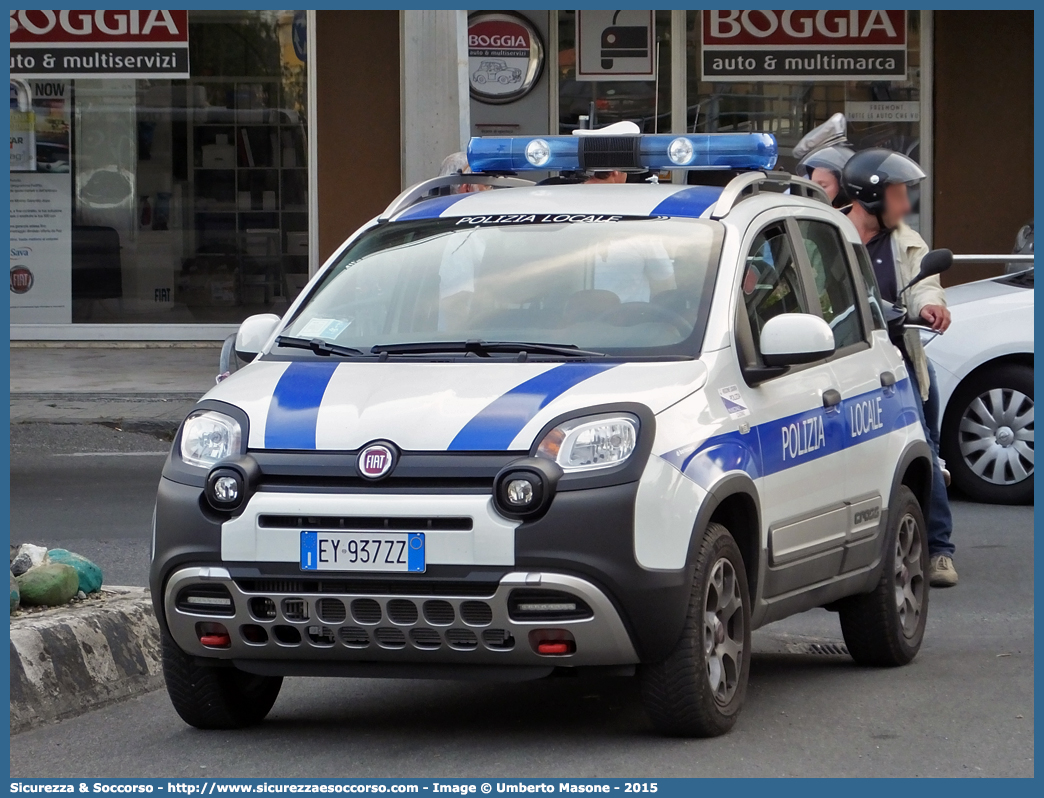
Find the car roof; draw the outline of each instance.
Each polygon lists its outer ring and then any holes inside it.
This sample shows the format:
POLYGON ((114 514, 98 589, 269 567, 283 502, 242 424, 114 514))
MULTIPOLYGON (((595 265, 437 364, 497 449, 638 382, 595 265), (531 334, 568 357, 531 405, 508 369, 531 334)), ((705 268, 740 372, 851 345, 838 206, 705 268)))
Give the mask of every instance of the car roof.
POLYGON ((702 217, 721 195, 723 188, 711 186, 695 186, 662 183, 652 184, 597 185, 589 184, 522 187, 443 196, 420 201, 395 216, 393 221, 398 221, 490 215, 521 214, 579 214, 592 215, 702 217))

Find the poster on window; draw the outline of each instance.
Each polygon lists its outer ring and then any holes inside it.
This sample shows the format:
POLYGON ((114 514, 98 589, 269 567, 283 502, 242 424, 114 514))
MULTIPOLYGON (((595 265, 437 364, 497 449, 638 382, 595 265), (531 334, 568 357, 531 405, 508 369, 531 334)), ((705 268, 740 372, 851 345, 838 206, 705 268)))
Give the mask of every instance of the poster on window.
POLYGON ((71 323, 71 240, 72 228, 70 150, 71 85, 68 81, 25 80, 11 79, 12 149, 10 183, 10 293, 11 323, 71 323), (24 137, 25 156, 16 160, 14 138, 15 115, 25 129, 18 132, 24 137))
POLYGON ((702 79, 706 81, 806 81, 905 80, 907 75, 907 11, 838 9, 834 10, 735 10, 702 12, 702 79))
POLYGON ((577 52, 575 80, 580 81, 648 81, 655 80, 654 12, 646 10, 600 11, 579 9, 576 13, 576 34, 577 52))

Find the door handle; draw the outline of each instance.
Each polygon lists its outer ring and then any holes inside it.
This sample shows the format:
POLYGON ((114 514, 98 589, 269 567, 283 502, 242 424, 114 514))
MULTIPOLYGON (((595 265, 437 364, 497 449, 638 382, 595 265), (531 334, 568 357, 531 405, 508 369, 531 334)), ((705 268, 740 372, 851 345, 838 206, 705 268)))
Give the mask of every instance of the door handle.
POLYGON ((880 383, 883 388, 887 388, 894 387, 896 383, 896 379, 893 373, 889 371, 881 372, 880 379, 880 383))
POLYGON ((840 392, 835 389, 827 389, 823 394, 823 407, 830 410, 839 406, 842 400, 840 392))

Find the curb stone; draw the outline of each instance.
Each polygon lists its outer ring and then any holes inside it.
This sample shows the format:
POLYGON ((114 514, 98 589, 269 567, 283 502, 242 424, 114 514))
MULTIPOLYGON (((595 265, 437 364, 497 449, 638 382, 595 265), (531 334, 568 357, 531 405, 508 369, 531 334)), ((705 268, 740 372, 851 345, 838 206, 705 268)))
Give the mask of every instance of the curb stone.
POLYGON ((149 591, 143 588, 106 586, 102 591, 105 600, 60 607, 11 619, 10 730, 12 734, 49 722, 76 716, 97 708, 159 688, 163 683, 160 654, 160 638, 149 591))

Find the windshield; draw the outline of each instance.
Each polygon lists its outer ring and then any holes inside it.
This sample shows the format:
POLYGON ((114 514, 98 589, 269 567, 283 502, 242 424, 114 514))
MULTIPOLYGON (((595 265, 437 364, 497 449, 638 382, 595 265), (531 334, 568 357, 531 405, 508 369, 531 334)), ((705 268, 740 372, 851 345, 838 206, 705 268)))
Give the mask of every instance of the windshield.
POLYGON ((720 224, 696 220, 585 216, 564 223, 541 216, 470 217, 390 224, 372 229, 351 246, 308 299, 282 336, 319 340, 367 353, 375 346, 425 342, 521 342, 562 344, 613 356, 693 356, 698 353, 720 247, 720 224))

